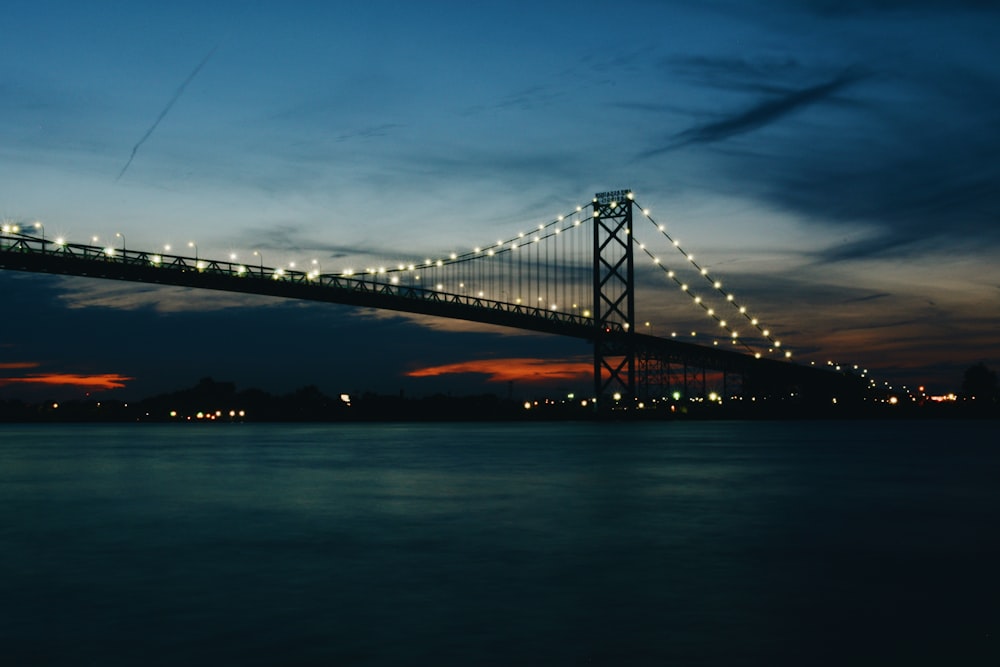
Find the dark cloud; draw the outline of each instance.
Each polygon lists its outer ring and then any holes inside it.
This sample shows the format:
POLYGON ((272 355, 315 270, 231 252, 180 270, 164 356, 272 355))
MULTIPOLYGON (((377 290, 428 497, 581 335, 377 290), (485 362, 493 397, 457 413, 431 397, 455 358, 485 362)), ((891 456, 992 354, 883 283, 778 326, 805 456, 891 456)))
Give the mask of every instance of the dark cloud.
MULTIPOLYGON (((417 367, 453 364, 471 359, 531 357, 557 359, 587 352, 581 341, 551 336, 509 336, 501 332, 482 333, 433 330, 400 316, 364 317, 366 310, 337 305, 274 299, 267 309, 257 304, 220 310, 161 312, 153 305, 125 310, 113 307, 67 308, 61 298, 68 280, 107 283, 103 281, 0 271, 0 287, 5 295, 5 305, 20 316, 6 320, 0 332, 0 368, 29 364, 35 374, 111 375, 132 378, 113 394, 120 398, 134 398, 190 386, 205 376, 280 393, 313 383, 328 393, 373 391, 421 395, 443 390, 465 393, 499 390, 480 378, 407 378, 406 371, 417 367)), ((68 389, 68 395, 52 388, 51 397, 78 397, 87 389, 68 389)), ((188 298, 197 299, 211 292, 190 289, 188 298)), ((6 387, 4 395, 20 395, 18 387, 6 387)))
POLYGON ((765 100, 747 109, 720 120, 690 128, 674 135, 667 144, 645 152, 642 157, 648 157, 674 150, 693 144, 707 144, 717 142, 750 132, 775 122, 800 109, 827 99, 846 87, 864 78, 865 74, 859 68, 849 68, 829 81, 792 91, 771 99, 765 100))
POLYGON ((791 3, 798 7, 804 7, 825 16, 838 15, 889 12, 911 12, 925 10, 953 11, 959 9, 990 11, 996 11, 1000 10, 995 0, 804 0, 796 0, 791 3))

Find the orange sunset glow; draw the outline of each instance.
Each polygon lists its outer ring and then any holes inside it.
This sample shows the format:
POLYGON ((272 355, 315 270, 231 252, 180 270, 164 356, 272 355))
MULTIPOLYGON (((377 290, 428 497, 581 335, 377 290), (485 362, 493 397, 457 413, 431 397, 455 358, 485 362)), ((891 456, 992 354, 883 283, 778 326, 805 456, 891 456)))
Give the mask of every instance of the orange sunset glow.
POLYGON ((473 360, 412 370, 405 374, 411 377, 431 377, 451 374, 474 373, 487 375, 489 381, 496 382, 516 381, 527 382, 545 382, 559 380, 586 379, 593 371, 593 362, 580 359, 558 360, 531 358, 509 358, 505 359, 495 359, 473 360))
MULTIPOLYGON (((106 390, 124 388, 127 382, 133 380, 134 378, 114 373, 87 375, 67 373, 46 373, 28 375, 20 377, 0 377, 0 386, 23 385, 72 386, 88 388, 94 390, 106 390)), ((0 364, 0 370, 10 370, 37 367, 37 364, 25 363, 21 364, 0 364)))

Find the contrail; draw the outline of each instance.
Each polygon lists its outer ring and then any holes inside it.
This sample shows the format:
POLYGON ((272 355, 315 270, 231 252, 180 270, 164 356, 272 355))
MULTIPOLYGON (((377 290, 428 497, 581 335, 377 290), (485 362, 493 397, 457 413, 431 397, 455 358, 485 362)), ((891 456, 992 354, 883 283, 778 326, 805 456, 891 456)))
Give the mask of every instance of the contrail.
POLYGON ((116 182, 122 177, 132 162, 140 147, 151 135, 182 94, 187 86, 194 78, 210 59, 218 48, 216 44, 194 69, 177 89, 172 97, 160 113, 154 122, 140 139, 134 146, 128 160, 116 178, 116 182))

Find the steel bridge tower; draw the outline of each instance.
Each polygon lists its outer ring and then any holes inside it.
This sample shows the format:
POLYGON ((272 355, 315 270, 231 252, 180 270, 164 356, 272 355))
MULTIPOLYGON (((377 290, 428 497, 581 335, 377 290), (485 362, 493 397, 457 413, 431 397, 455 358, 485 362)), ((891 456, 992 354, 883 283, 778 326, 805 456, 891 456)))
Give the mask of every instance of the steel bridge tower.
POLYGON ((598 398, 598 406, 605 406, 615 397, 630 407, 636 395, 636 348, 634 340, 635 299, 633 246, 631 237, 633 221, 633 195, 630 189, 595 194, 593 202, 593 302, 595 327, 594 350, 594 396, 598 398))

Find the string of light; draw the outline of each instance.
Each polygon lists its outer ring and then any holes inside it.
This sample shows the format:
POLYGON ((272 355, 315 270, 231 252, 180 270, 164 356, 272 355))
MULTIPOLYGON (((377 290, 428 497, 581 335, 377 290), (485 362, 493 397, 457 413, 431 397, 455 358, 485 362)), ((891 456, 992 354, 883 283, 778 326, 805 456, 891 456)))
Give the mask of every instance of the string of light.
MULTIPOLYGON (((781 341, 773 337, 771 331, 763 326, 758 318, 751 314, 747 306, 737 301, 734 294, 724 288, 722 282, 711 275, 707 268, 695 261, 694 255, 686 251, 666 230, 665 225, 657 223, 650 214, 649 209, 640 208, 642 214, 659 232, 687 261, 694 270, 708 281, 730 306, 736 309, 763 338, 772 344, 772 350, 783 347, 781 341)), ((639 243, 639 246, 667 276, 681 288, 685 293, 723 328, 729 332, 734 341, 738 339, 748 350, 753 350, 724 319, 699 296, 692 291, 689 285, 680 278, 675 270, 670 269, 643 244, 639 243)), ((790 351, 786 349, 784 357, 788 358, 792 356, 790 351)), ((633 233, 633 242, 638 243, 635 238, 633 233)), ((759 357, 759 353, 754 354, 759 357)))

